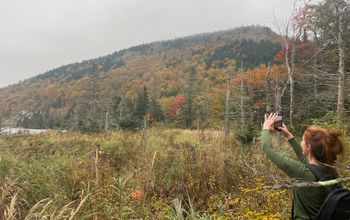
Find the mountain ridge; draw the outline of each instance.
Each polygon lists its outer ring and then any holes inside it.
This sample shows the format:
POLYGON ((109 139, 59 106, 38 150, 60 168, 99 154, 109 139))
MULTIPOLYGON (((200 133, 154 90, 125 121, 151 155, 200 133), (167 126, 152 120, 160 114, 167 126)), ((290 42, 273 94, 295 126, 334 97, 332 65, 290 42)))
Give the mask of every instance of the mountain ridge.
MULTIPOLYGON (((28 80, 41 78, 51 74, 54 72, 62 72, 59 70, 74 66, 94 63, 95 61, 99 62, 109 58, 110 56, 117 60, 121 56, 126 52, 144 50, 144 48, 148 48, 156 44, 161 44, 167 46, 173 42, 180 41, 193 41, 197 38, 201 38, 203 39, 209 37, 216 37, 218 36, 222 38, 226 36, 228 40, 232 40, 232 38, 239 38, 243 36, 245 39, 249 39, 246 34, 247 34, 247 30, 249 31, 251 27, 255 27, 260 29, 260 34, 267 34, 263 38, 277 37, 279 36, 270 29, 270 28, 262 26, 256 25, 251 26, 243 26, 226 30, 222 30, 211 32, 201 33, 172 39, 168 40, 164 40, 156 41, 148 43, 144 43, 127 48, 119 50, 107 55, 99 57, 81 61, 82 62, 75 62, 63 65, 44 72, 14 84, 0 88, 0 90, 7 87, 13 86, 17 84, 28 80)), ((252 36, 251 38, 253 39, 256 37, 252 36)), ((118 62, 118 60, 115 61, 118 62)))
POLYGON ((258 26, 246 26, 227 30, 192 35, 172 40, 166 40, 143 44, 120 50, 105 56, 64 65, 45 72, 13 85, 0 89, 0 114, 5 118, 9 118, 22 111, 39 111, 49 115, 52 114, 61 120, 71 117, 73 108, 86 99, 91 89, 91 82, 96 81, 94 91, 99 100, 104 100, 111 96, 120 96, 134 99, 139 91, 145 86, 157 91, 158 96, 163 106, 167 104, 168 99, 184 93, 186 75, 191 68, 195 68, 199 86, 206 85, 221 91, 225 80, 230 61, 244 63, 244 68, 253 68, 264 63, 273 62, 273 57, 280 49, 279 36, 268 27, 258 26))

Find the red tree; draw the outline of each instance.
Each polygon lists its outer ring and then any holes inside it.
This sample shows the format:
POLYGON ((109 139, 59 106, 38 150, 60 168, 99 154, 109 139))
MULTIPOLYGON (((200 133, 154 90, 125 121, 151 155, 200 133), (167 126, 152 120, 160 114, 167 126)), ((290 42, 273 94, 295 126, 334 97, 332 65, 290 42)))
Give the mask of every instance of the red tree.
POLYGON ((185 99, 185 96, 181 95, 176 95, 178 96, 174 97, 170 100, 169 101, 166 107, 165 113, 168 119, 175 120, 177 117, 177 113, 183 103, 185 99))

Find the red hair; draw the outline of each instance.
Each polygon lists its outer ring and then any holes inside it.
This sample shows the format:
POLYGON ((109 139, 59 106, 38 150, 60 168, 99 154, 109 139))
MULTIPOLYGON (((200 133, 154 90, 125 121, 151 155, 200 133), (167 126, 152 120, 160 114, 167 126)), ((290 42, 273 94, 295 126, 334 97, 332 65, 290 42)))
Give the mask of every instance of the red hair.
POLYGON ((320 162, 332 165, 334 164, 337 158, 337 155, 343 153, 344 149, 344 143, 340 136, 341 136, 341 132, 335 129, 328 129, 322 128, 318 126, 309 126, 304 133, 304 139, 305 143, 310 144, 311 148, 311 152, 314 157, 320 162))

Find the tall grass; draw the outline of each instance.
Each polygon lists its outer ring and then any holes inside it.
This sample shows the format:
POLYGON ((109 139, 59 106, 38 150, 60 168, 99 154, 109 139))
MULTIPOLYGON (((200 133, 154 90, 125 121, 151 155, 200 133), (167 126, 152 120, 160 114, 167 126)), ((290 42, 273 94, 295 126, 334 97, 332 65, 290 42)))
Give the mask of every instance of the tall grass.
MULTIPOLYGON (((259 140, 248 146, 243 146, 234 139, 226 140, 220 131, 203 131, 173 130, 154 128, 134 133, 130 132, 114 132, 105 137, 99 134, 89 135, 77 133, 60 133, 54 132, 33 136, 26 135, 9 137, 5 136, 0 138, 0 211, 1 219, 179 219, 243 219, 266 218, 289 218, 291 194, 286 190, 271 191, 263 190, 263 186, 279 183, 287 178, 269 162, 260 150, 259 140), (99 151, 96 157, 96 144, 100 145, 99 151)), ((342 175, 350 175, 349 171, 344 165, 341 171, 342 175)), ((349 164, 349 157, 344 157, 344 164, 349 164)), ((291 152, 288 146, 282 146, 286 152, 291 152)))

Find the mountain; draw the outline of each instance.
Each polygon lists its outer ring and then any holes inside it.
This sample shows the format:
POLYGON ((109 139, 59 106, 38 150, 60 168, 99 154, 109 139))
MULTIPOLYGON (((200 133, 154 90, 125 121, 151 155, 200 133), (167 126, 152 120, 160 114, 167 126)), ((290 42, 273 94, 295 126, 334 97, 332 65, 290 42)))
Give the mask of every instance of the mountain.
MULTIPOLYGON (((269 62, 273 62, 273 58, 281 48, 278 35, 268 28, 259 26, 248 26, 229 30, 195 35, 171 40, 155 42, 136 46, 121 50, 106 56, 62 66, 13 85, 0 89, 0 113, 3 120, 8 123, 15 120, 17 124, 27 127, 71 127, 73 120, 84 115, 101 126, 106 111, 116 111, 115 100, 119 100, 119 106, 128 101, 135 104, 138 94, 145 87, 151 97, 158 100, 162 110, 166 111, 177 96, 185 96, 188 74, 191 70, 195 75, 197 95, 202 94, 209 94, 206 98, 212 113, 210 117, 214 122, 222 119, 222 113, 218 109, 222 108, 225 91, 227 72, 239 68, 250 69, 269 62)), ((119 118, 123 114, 119 111, 119 118)))

